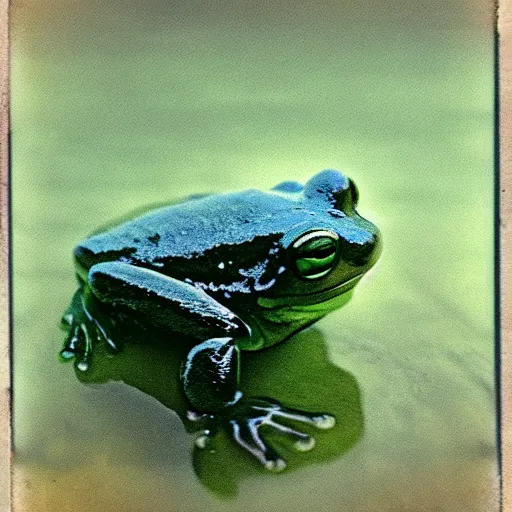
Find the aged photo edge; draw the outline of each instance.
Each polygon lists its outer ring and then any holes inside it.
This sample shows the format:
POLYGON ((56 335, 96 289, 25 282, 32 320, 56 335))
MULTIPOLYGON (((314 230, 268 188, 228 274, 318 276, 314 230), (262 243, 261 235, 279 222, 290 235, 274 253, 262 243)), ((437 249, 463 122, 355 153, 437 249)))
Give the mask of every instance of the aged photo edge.
POLYGON ((11 481, 10 477, 11 465, 11 416, 10 399, 11 395, 10 376, 10 297, 9 270, 10 266, 9 245, 10 226, 9 207, 9 45, 9 32, 8 28, 9 14, 9 0, 0 0, 0 362, 0 384, 1 388, 0 415, 0 510, 10 510, 11 481))
MULTIPOLYGON (((512 0, 500 0, 498 8, 497 64, 499 70, 497 74, 497 104, 499 111, 496 124, 499 131, 496 135, 497 176, 498 208, 497 223, 499 230, 496 247, 498 255, 497 290, 498 308, 496 326, 499 332, 497 367, 500 374, 500 413, 501 495, 503 512, 512 512, 512 336, 511 299, 512 266, 510 260, 512 241, 510 219, 512 215, 512 7, 512 0)), ((9 176, 9 6, 9 0, 0 0, 0 361, 0 383, 1 389, 0 410, 0 511, 11 511, 11 464, 12 458, 11 435, 11 368, 10 345, 11 304, 10 289, 10 199, 9 176)))
POLYGON ((512 419, 511 415, 512 405, 512 320, 510 316, 512 296, 511 292, 512 270, 510 263, 510 255, 512 251, 512 242, 510 220, 512 216, 512 174, 511 170, 512 156, 512 0, 502 0, 499 6, 498 29, 498 106, 499 150, 497 154, 499 165, 498 175, 499 193, 499 281, 497 279, 499 325, 501 356, 500 360, 501 374, 501 451, 502 503, 504 512, 512 511, 512 419))

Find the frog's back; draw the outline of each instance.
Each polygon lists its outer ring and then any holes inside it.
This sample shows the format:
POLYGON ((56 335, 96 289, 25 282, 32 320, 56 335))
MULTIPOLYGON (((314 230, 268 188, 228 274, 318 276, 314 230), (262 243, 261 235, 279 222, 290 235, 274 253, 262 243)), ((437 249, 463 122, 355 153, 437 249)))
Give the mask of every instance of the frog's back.
POLYGON ((147 262, 165 258, 181 257, 188 258, 223 244, 239 244, 249 239, 272 234, 282 234, 292 225, 308 215, 295 194, 290 195, 254 190, 249 190, 242 192, 208 196, 157 209, 91 237, 82 242, 75 251, 75 256, 85 253, 95 256, 97 260, 128 259, 132 261, 147 262))

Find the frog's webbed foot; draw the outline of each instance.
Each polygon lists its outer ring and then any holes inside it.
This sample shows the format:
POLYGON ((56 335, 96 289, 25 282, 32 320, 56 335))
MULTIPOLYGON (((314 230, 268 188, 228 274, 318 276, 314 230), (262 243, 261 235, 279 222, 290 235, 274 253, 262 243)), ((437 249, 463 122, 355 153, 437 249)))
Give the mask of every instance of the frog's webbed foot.
POLYGON ((112 323, 106 316, 101 314, 96 308, 90 304, 91 300, 88 301, 80 289, 75 294, 70 306, 62 318, 61 327, 67 331, 66 339, 60 352, 60 356, 62 360, 67 361, 74 359, 76 368, 81 371, 87 371, 91 365, 92 359, 93 348, 96 342, 104 342, 111 353, 117 353, 120 349, 119 344, 115 343, 110 334, 112 327, 112 323))
POLYGON ((311 413, 285 407, 276 401, 262 398, 254 398, 252 399, 242 400, 224 411, 215 415, 189 412, 188 419, 192 421, 204 423, 205 428, 196 440, 196 446, 204 449, 220 427, 226 428, 233 438, 235 442, 257 459, 266 469, 274 471, 281 471, 286 468, 286 462, 268 442, 265 433, 269 434, 273 433, 282 434, 292 440, 295 449, 301 451, 309 451, 315 447, 315 438, 286 424, 291 421, 306 424, 322 430, 332 428, 335 424, 334 416, 323 413, 311 413))

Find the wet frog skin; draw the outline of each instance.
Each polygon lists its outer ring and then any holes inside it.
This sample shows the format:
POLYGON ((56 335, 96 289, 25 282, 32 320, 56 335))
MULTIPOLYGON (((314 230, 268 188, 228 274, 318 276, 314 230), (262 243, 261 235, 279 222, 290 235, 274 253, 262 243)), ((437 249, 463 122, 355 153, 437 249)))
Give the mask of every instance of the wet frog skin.
POLYGON ((96 342, 104 342, 115 354, 123 341, 115 338, 116 324, 129 317, 165 332, 170 345, 193 339, 195 344, 184 361, 181 380, 184 392, 191 406, 189 419, 206 422, 207 427, 197 443, 204 446, 220 424, 228 429, 234 440, 269 469, 282 470, 286 464, 261 435, 260 427, 270 428, 295 438, 297 449, 311 449, 315 442, 309 435, 281 423, 279 419, 301 422, 323 429, 334 426, 334 418, 328 414, 305 412, 288 408, 270 399, 245 397, 239 388, 240 361, 243 351, 264 349, 284 340, 347 302, 359 280, 376 262, 381 251, 381 238, 377 227, 356 212, 358 194, 355 183, 340 172, 328 169, 312 177, 304 186, 296 182, 283 182, 267 192, 255 190, 191 198, 187 201, 158 209, 91 236, 75 248, 74 255, 79 288, 62 320, 68 333, 60 356, 65 360, 74 360, 78 370, 88 371, 96 342))

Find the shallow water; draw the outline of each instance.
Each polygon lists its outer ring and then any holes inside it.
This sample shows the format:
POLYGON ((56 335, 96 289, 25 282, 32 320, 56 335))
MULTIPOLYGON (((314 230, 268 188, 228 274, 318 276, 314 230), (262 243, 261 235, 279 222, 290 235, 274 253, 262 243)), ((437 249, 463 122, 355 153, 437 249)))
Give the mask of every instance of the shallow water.
POLYGON ((64 1, 14 1, 13 92, 14 433, 19 510, 195 511, 201 510, 494 511, 496 459, 493 356, 492 40, 488 12, 481 4, 435 3, 414 10, 399 2, 374 8, 325 2, 305 3, 277 2, 266 10, 251 2, 207 4, 127 1, 121 5, 64 1), (57 325, 75 290, 71 253, 73 246, 101 224, 145 203, 162 202, 194 193, 270 187, 285 179, 307 180, 314 172, 330 167, 342 169, 356 181, 361 192, 360 211, 382 229, 385 246, 379 265, 359 284, 352 302, 284 344, 243 359, 244 386, 254 394, 270 394, 292 405, 336 413, 338 426, 317 436, 317 446, 311 452, 294 454, 284 442, 290 469, 281 475, 268 474, 220 437, 215 454, 193 451, 193 437, 181 422, 186 407, 172 383, 181 353, 130 344, 119 358, 100 358, 93 377, 78 379, 71 367, 56 360, 63 336, 57 325))

